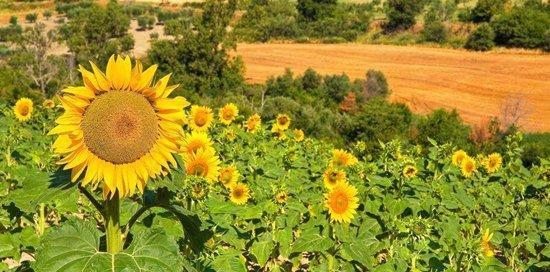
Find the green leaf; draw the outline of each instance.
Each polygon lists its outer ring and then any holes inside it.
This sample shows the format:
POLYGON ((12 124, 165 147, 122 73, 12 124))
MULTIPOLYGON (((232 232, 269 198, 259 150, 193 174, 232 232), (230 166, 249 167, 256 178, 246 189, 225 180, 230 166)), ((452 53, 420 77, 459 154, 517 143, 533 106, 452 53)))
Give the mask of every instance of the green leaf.
POLYGON ((19 248, 20 244, 17 240, 16 236, 9 233, 4 233, 6 234, 0 234, 0 259, 8 257, 12 257, 20 255, 19 254, 19 248))
POLYGON ((250 252, 255 256, 258 263, 261 267, 263 267, 269 258, 274 247, 274 245, 273 241, 265 240, 263 241, 259 241, 254 243, 250 248, 250 252))
POLYGON ((319 234, 312 234, 304 233, 297 239, 295 243, 293 248, 293 252, 315 252, 320 251, 318 252, 324 251, 328 249, 333 245, 333 241, 326 237, 324 237, 319 234))
POLYGON ((165 235, 163 231, 159 229, 146 230, 133 235, 134 239, 128 248, 119 253, 113 254, 99 251, 99 247, 101 234, 92 222, 68 221, 64 225, 48 234, 44 239, 41 247, 37 252, 37 258, 33 266, 37 272, 44 271, 130 271, 181 271, 181 258, 177 245, 165 235))
POLYGON ((242 272, 240 271, 246 272, 247 270, 245 264, 245 259, 238 251, 234 250, 227 250, 220 255, 216 256, 210 266, 216 271, 223 271, 242 272))

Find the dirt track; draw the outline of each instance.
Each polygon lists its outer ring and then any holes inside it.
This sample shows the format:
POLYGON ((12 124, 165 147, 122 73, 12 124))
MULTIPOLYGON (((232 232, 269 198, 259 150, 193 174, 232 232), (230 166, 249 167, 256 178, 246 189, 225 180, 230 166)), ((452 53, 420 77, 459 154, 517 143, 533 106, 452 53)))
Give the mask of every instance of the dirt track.
POLYGON ((297 74, 310 67, 324 74, 345 73, 354 78, 364 78, 367 69, 377 69, 383 71, 387 78, 392 92, 392 100, 406 103, 416 112, 424 113, 437 108, 457 108, 464 120, 470 123, 479 123, 492 116, 503 117, 503 106, 515 102, 522 103, 520 125, 525 131, 550 131, 550 55, 538 54, 533 52, 511 51, 506 50, 487 53, 482 53, 438 48, 377 45, 345 44, 330 45, 316 44, 238 44, 238 54, 242 56, 246 66, 246 77, 249 82, 264 82, 269 76, 282 74, 286 66, 292 68, 297 74))

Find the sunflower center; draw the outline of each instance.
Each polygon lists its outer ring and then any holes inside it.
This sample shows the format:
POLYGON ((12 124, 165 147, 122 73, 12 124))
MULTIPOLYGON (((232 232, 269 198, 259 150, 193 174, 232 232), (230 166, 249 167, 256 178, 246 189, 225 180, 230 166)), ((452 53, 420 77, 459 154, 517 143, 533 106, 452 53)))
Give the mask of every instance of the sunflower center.
POLYGON ((349 204, 349 200, 347 196, 343 193, 339 192, 335 192, 335 193, 332 198, 331 201, 330 205, 334 212, 341 214, 347 211, 349 204))
POLYGON ((228 110, 224 110, 222 113, 223 118, 227 120, 231 119, 233 117, 233 113, 232 110, 226 109, 228 110))
POLYGON ((235 190, 234 188, 233 196, 236 198, 240 198, 244 195, 244 191, 240 188, 236 188, 235 190))
POLYGON ((412 175, 414 173, 414 169, 412 168, 408 168, 406 172, 407 172, 408 175, 412 175))
POLYGON ((141 95, 134 92, 126 91, 109 91, 95 99, 89 106, 84 114, 83 120, 81 125, 83 132, 85 144, 93 154, 106 161, 116 164, 132 163, 147 153, 151 149, 158 137, 158 119, 154 109, 146 98, 141 95))
POLYGON ((331 183, 335 183, 336 182, 338 177, 338 173, 334 172, 332 172, 329 176, 329 180, 331 183))
POLYGON ((284 125, 288 122, 288 118, 286 117, 280 117, 279 119, 279 123, 280 125, 284 125))
POLYGON ((226 184, 230 182, 232 178, 232 173, 228 171, 223 171, 221 174, 221 179, 222 183, 226 184))
POLYGON ((196 164, 192 167, 191 175, 192 174, 198 176, 205 176, 208 171, 208 166, 205 164, 201 162, 196 164))
POLYGON ((194 117, 194 121, 196 125, 200 126, 204 126, 206 124, 207 120, 207 114, 203 112, 200 112, 194 117))
POLYGON ((18 108, 20 109, 18 110, 21 115, 25 116, 29 113, 29 109, 28 105, 22 105, 18 108))

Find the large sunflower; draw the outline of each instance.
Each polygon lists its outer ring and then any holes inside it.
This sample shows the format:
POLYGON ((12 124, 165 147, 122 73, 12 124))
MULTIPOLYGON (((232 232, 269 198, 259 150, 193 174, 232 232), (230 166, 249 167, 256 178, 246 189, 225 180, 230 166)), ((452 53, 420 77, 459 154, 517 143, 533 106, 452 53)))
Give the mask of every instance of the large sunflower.
POLYGON ((291 120, 289 116, 285 114, 278 114, 276 118, 276 121, 275 125, 281 130, 285 130, 289 128, 291 120))
POLYGON ((240 174, 234 165, 232 165, 222 169, 219 174, 219 181, 227 188, 231 188, 231 186, 237 183, 240 174))
POLYGON ((218 178, 219 172, 219 160, 213 151, 214 150, 203 149, 199 149, 194 153, 184 155, 184 161, 186 169, 186 173, 190 175, 200 176, 204 178, 210 182, 214 182, 218 178))
POLYGON ((219 109, 219 118, 221 123, 225 125, 228 125, 232 123, 237 116, 239 111, 236 105, 232 103, 228 103, 223 107, 219 109))
POLYGON ((65 165, 63 169, 71 169, 71 180, 75 183, 81 176, 83 185, 91 184, 96 185, 103 181, 104 197, 113 196, 117 191, 121 197, 135 194, 136 187, 142 193, 148 179, 156 177, 166 172, 170 165, 176 166, 176 161, 172 154, 178 151, 179 147, 176 143, 183 134, 182 126, 185 121, 183 108, 190 105, 184 97, 167 98, 178 85, 167 86, 170 75, 163 77, 152 87, 151 83, 156 69, 156 64, 143 71, 141 64, 138 60, 133 68, 129 57, 113 56, 109 59, 105 74, 92 62, 93 73, 80 66, 84 86, 70 87, 63 90, 65 94, 60 98, 61 104, 65 110, 64 114, 56 120, 57 126, 48 133, 59 135, 53 145, 55 152, 64 156, 58 163, 65 165))
POLYGON ((457 150, 459 151, 454 152, 452 156, 452 163, 457 166, 460 166, 462 162, 462 160, 469 156, 468 155, 465 151, 461 150, 457 150))
POLYGON ((195 153, 200 149, 211 150, 213 151, 212 143, 209 139, 207 134, 205 132, 193 131, 192 132, 186 135, 183 141, 183 143, 181 147, 181 151, 184 153, 188 154, 195 153))
POLYGON ((346 174, 344 171, 330 167, 323 173, 323 183, 324 185, 327 189, 331 189, 335 186, 340 183, 345 183, 346 181, 346 174))
POLYGON ((330 191, 325 195, 325 206, 329 209, 330 217, 331 221, 343 222, 347 223, 351 222, 357 209, 358 205, 357 191, 355 187, 346 183, 339 183, 330 191))
POLYGON ((242 183, 237 183, 233 185, 232 185, 230 189, 230 200, 234 203, 238 205, 242 205, 246 203, 249 199, 250 195, 249 196, 250 191, 247 185, 242 183))
POLYGON ((501 167, 502 163, 502 156, 498 153, 493 153, 486 157, 484 161, 484 166, 488 173, 493 173, 495 172, 501 167))
POLYGON ((26 122, 27 121, 31 118, 33 110, 33 101, 28 98, 20 98, 16 103, 13 109, 15 115, 18 120, 22 122, 26 122))
POLYGON ((471 177, 476 170, 476 166, 475 161, 474 159, 468 156, 465 157, 465 158, 461 160, 461 171, 464 177, 471 177))
POLYGON ((358 159, 352 154, 344 150, 340 149, 334 149, 332 152, 332 159, 331 164, 338 167, 343 167, 352 166, 358 162, 358 159))
POLYGON ((212 123, 214 116, 211 109, 209 107, 203 106, 193 105, 191 108, 189 121, 189 125, 192 130, 203 131, 209 130, 208 129, 212 123))
POLYGON ((261 124, 261 119, 260 115, 256 114, 255 114, 251 116, 250 116, 246 123, 246 128, 248 132, 254 133, 260 128, 261 124))

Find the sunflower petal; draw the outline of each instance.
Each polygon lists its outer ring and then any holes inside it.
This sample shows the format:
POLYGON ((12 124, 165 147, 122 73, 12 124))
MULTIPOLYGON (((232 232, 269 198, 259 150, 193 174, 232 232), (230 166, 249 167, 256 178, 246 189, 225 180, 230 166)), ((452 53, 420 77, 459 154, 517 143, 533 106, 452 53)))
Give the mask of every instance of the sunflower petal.
POLYGON ((106 75, 92 62, 90 61, 91 66, 97 82, 97 84, 100 90, 105 91, 109 91, 110 87, 109 86, 109 82, 106 75))
POLYGON ((70 94, 81 97, 82 98, 88 99, 92 99, 96 97, 94 91, 84 86, 79 86, 75 87, 68 87, 62 90, 62 92, 70 94))

